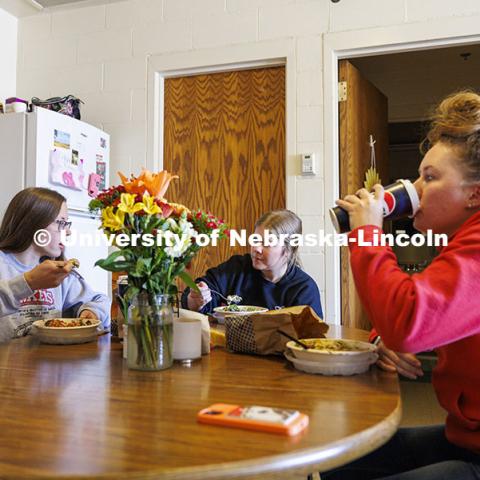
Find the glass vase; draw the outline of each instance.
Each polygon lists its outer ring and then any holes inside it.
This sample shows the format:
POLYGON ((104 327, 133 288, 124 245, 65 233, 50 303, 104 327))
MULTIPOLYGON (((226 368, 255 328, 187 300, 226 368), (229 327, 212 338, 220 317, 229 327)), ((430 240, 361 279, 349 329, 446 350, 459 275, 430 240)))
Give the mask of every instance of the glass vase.
POLYGON ((155 295, 141 292, 132 299, 128 312, 127 366, 132 369, 152 371, 162 370, 171 367, 173 363, 173 302, 174 298, 170 295, 155 295))

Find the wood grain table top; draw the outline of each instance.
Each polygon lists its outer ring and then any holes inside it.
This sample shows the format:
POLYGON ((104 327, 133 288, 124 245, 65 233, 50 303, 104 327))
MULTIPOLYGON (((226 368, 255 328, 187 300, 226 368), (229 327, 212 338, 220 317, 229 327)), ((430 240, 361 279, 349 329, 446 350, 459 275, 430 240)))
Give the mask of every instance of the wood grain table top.
MULTIPOLYGON (((85 478, 120 479, 179 479, 279 478, 304 478, 307 473, 319 470, 323 471, 350 461, 380 446, 396 431, 401 415, 398 376, 372 368, 368 373, 347 377, 332 377, 305 374, 296 370, 283 358, 234 354, 218 348, 188 368, 178 365, 161 372, 144 372, 129 370, 121 355, 121 345, 104 335, 94 343, 79 345, 45 345, 30 337, 0 345, 0 478, 80 479, 85 478), (214 403, 252 404, 297 409, 309 415, 310 423, 307 431, 293 438, 268 433, 197 424, 196 412, 214 403)), ((365 340, 367 333, 360 330, 332 327, 329 335, 365 340)))

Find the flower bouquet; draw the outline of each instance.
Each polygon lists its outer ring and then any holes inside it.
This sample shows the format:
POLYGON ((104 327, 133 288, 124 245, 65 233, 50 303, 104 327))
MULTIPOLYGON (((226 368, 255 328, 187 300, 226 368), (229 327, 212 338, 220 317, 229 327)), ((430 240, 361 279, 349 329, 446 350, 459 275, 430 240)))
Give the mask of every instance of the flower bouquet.
POLYGON ((89 203, 90 212, 101 212, 101 228, 117 249, 106 258, 97 261, 95 265, 112 272, 126 271, 128 275, 128 288, 122 300, 122 310, 128 321, 128 346, 127 361, 130 368, 153 370, 167 368, 173 364, 173 323, 172 304, 177 294, 176 278, 180 278, 188 287, 199 290, 185 269, 200 249, 207 244, 215 245, 217 240, 227 237, 227 225, 213 215, 200 210, 191 211, 185 206, 167 201, 164 196, 171 180, 177 178, 166 171, 155 173, 144 170, 139 176, 128 178, 119 172, 122 184, 103 191, 89 203))

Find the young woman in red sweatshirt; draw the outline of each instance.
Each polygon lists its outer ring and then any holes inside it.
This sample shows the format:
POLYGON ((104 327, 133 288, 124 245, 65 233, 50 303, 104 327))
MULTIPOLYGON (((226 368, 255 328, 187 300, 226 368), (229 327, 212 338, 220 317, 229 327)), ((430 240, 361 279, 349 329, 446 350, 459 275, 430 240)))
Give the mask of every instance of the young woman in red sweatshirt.
POLYGON ((366 241, 371 240, 375 231, 381 232, 383 188, 376 184, 374 196, 363 189, 336 202, 348 212, 352 229, 349 245, 353 274, 360 297, 376 330, 382 339, 381 366, 414 376, 421 374, 421 369, 411 353, 434 349, 438 355, 438 363, 433 373, 433 384, 440 404, 447 412, 446 425, 401 429, 388 443, 372 454, 337 470, 322 475, 322 479, 344 479, 385 478, 398 480, 463 479, 480 479, 480 95, 465 90, 447 97, 438 106, 427 138, 428 150, 421 163, 415 184, 420 200, 420 207, 414 218, 414 226, 418 231, 448 234, 448 244, 423 272, 411 276, 400 270, 392 249, 387 246, 361 246, 354 242, 361 230, 366 241))

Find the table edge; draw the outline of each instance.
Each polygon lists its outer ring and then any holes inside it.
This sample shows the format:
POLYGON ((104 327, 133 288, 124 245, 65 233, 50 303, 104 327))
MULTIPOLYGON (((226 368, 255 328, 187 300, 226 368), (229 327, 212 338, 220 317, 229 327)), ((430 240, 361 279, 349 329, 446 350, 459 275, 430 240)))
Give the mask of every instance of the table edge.
MULTIPOLYGON (((55 480, 81 480, 85 479, 114 480, 220 480, 239 478, 257 478, 258 474, 265 478, 279 478, 274 476, 285 473, 308 474, 316 471, 323 472, 344 465, 373 451, 388 441, 395 433, 401 420, 402 410, 400 396, 396 406, 388 417, 369 428, 325 446, 293 451, 285 454, 261 457, 253 460, 245 460, 200 466, 196 467, 178 468, 169 470, 115 473, 111 473, 90 476, 80 475, 55 476, 55 480)), ((51 476, 35 475, 35 480, 51 480, 51 476)), ((2 479, 14 478, 18 479, 31 477, 6 476, 0 475, 2 479)))

